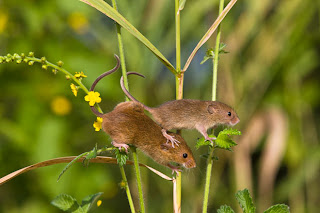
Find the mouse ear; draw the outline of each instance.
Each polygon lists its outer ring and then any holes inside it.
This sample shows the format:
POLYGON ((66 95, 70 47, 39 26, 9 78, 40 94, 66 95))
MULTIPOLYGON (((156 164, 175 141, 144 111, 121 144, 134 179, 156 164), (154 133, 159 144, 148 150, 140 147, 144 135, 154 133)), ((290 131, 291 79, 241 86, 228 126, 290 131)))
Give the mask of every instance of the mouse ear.
POLYGON ((164 143, 160 145, 160 146, 162 150, 167 151, 171 149, 172 149, 172 145, 169 143, 164 143))
POLYGON ((210 104, 212 105, 209 105, 207 109, 210 114, 218 113, 217 112, 218 110, 216 105, 210 104))

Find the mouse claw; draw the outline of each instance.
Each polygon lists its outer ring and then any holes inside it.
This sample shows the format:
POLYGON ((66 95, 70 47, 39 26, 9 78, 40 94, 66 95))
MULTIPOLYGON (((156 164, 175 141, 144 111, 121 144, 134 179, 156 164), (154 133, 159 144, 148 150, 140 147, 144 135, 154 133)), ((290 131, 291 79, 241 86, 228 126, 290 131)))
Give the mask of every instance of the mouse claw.
POLYGON ((175 172, 176 173, 176 177, 180 176, 179 175, 179 171, 180 172, 183 170, 179 169, 179 167, 174 166, 170 164, 168 164, 168 166, 172 171, 172 176, 175 172))
POLYGON ((118 142, 113 141, 111 142, 114 147, 116 147, 121 151, 122 148, 124 148, 126 153, 128 153, 128 148, 130 147, 126 144, 116 143, 118 142))
POLYGON ((167 143, 170 141, 172 144, 173 149, 175 146, 173 145, 179 146, 180 141, 176 140, 174 137, 174 136, 169 135, 166 131, 165 129, 160 130, 162 131, 163 136, 167 139, 167 143))

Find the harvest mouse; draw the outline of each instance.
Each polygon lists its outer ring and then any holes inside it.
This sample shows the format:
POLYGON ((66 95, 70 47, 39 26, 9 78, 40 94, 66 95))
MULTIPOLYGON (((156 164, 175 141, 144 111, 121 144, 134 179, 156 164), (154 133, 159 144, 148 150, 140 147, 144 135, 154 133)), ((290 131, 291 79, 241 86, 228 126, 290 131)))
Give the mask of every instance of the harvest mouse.
MULTIPOLYGON (((184 140, 180 135, 173 133, 167 133, 180 141, 180 147, 173 147, 167 144, 167 140, 162 134, 160 126, 155 123, 152 119, 145 115, 143 106, 141 104, 130 101, 131 102, 123 102, 117 105, 111 112, 105 114, 99 113, 93 106, 91 108, 94 114, 102 118, 102 129, 113 139, 112 144, 120 149, 122 147, 127 151, 129 143, 135 146, 143 152, 148 155, 156 162, 171 168, 175 172, 179 171, 178 167, 173 166, 171 162, 177 163, 187 168, 194 168, 196 165, 192 152, 184 140)), ((118 67, 118 64, 116 67, 98 77, 96 81, 93 84, 90 90, 93 91, 97 83, 105 76, 115 71, 118 67)), ((120 62, 119 61, 118 57, 115 58, 120 62)))
MULTIPOLYGON (((187 99, 183 99, 170 101, 163 104, 155 108, 153 108, 146 106, 141 103, 130 94, 126 89, 123 82, 123 77, 121 77, 120 83, 122 89, 127 96, 133 101, 142 105, 144 109, 150 112, 156 122, 163 128, 162 131, 164 137, 171 141, 172 145, 180 142, 171 135, 167 135, 167 130, 174 129, 196 129, 203 135, 206 140, 213 142, 217 138, 210 138, 207 133, 207 129, 214 128, 219 125, 228 125, 233 126, 237 124, 240 120, 238 116, 234 110, 230 107, 222 102, 214 101, 207 101, 187 99)), ((128 72, 127 75, 134 74, 139 76, 144 77, 142 74, 134 72, 128 72)))

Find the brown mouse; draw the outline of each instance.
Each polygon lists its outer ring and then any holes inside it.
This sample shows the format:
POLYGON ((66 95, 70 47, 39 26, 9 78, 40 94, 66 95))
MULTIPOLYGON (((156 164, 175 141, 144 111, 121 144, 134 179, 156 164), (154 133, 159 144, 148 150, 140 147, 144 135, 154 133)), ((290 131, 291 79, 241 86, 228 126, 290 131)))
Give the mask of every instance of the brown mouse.
MULTIPOLYGON (((172 142, 172 145, 180 142, 177 139, 167 134, 166 130, 175 129, 196 129, 203 135, 206 140, 213 142, 217 138, 210 138, 207 133, 207 129, 214 128, 219 125, 228 125, 233 126, 237 124, 240 120, 238 116, 234 110, 229 106, 221 102, 215 101, 207 101, 187 99, 183 99, 170 101, 163 104, 155 108, 151 108, 142 104, 136 99, 128 92, 124 86, 123 77, 121 77, 120 83, 122 89, 127 96, 133 101, 142 105, 144 109, 150 112, 156 122, 163 128, 162 132, 165 137, 172 142)), ((144 77, 142 74, 134 72, 128 72, 127 75, 134 74, 139 76, 144 77)))
MULTIPOLYGON (((162 128, 158 125, 149 117, 145 115, 143 106, 141 104, 130 101, 131 102, 123 102, 117 105, 111 112, 104 114, 100 113, 93 107, 91 107, 93 113, 102 118, 102 129, 113 139, 112 144, 120 149, 123 147, 127 152, 128 144, 132 144, 149 156, 156 162, 171 168, 175 172, 179 171, 177 167, 173 166, 171 162, 177 163, 187 168, 194 168, 196 165, 192 152, 185 141, 180 135, 173 133, 169 133, 167 134, 180 140, 180 146, 173 147, 167 143, 167 139, 162 134, 162 128)), ((93 91, 99 80, 111 73, 115 71, 118 67, 118 64, 115 68, 103 74, 97 78, 90 90, 93 91)), ((115 58, 120 62, 119 61, 118 57, 115 58)))

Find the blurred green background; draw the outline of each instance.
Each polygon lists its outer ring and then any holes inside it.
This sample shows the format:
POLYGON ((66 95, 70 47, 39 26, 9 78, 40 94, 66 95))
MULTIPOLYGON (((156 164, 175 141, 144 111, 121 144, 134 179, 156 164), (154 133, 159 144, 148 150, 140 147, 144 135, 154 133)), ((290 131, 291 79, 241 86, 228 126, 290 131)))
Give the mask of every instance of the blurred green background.
MULTIPOLYGON (((320 147, 319 143, 320 99, 319 67, 320 63, 320 5, 319 1, 293 0, 289 1, 261 0, 247 0, 237 2, 222 23, 222 42, 226 43, 228 53, 220 56, 218 79, 218 99, 234 107, 242 121, 236 126, 244 135, 234 138, 239 143, 232 153, 220 150, 215 154, 220 158, 214 164, 208 212, 215 212, 220 205, 227 204, 238 210, 234 192, 248 187, 260 212, 275 203, 285 203, 290 206, 292 212, 319 212, 320 195, 320 147)), ((75 98, 70 89, 70 83, 61 72, 55 75, 49 70, 42 70, 39 64, 32 65, 9 63, 0 66, 0 177, 31 164, 57 157, 77 155, 93 148, 97 142, 98 148, 111 143, 106 133, 94 131, 92 124, 96 118, 84 100, 85 93, 81 90, 75 98)), ((77 0, 62 1, 13 0, 0 2, 0 55, 34 51, 37 57, 45 56, 51 62, 63 61, 66 69, 72 73, 83 71, 88 77, 81 81, 89 88, 97 76, 116 65, 113 54, 118 52, 114 22, 99 12, 77 0)), ((87 195, 102 192, 102 205, 94 208, 93 212, 130 212, 125 192, 119 186, 121 176, 117 165, 90 164, 88 168, 76 163, 57 183, 57 177, 65 165, 57 165, 28 172, 0 186, 0 212, 21 213, 28 212, 61 212, 49 203, 53 198, 61 193, 67 193, 80 200, 87 195)), ((131 92, 147 106, 156 106, 175 97, 175 78, 156 57, 135 38, 123 30, 127 70, 141 72, 147 79, 129 77, 131 92)), ((123 0, 118 2, 119 11, 157 47, 171 62, 175 65, 174 2, 167 0, 123 0)), ((218 1, 201 1, 189 0, 181 14, 182 65, 199 40, 217 17, 218 1)), ((194 149, 199 133, 194 130, 186 130, 183 135, 193 151, 197 162, 197 168, 183 172, 182 193, 182 212, 199 212, 202 206, 206 159, 199 157, 207 152, 206 148, 194 149)), ((207 48, 214 47, 215 40, 214 35, 198 53, 185 74, 184 98, 211 100, 212 65, 209 61, 200 66, 207 48)), ((172 212, 172 184, 141 168, 147 212, 172 212)), ((105 112, 112 110, 115 105, 125 99, 119 85, 120 71, 99 82, 96 90, 101 93, 102 101, 100 105, 105 112)), ((133 195, 138 208, 136 187, 133 168, 127 165, 126 170, 133 195)), ((140 153, 138 158, 142 161, 169 175, 171 170, 158 165, 140 153)))

